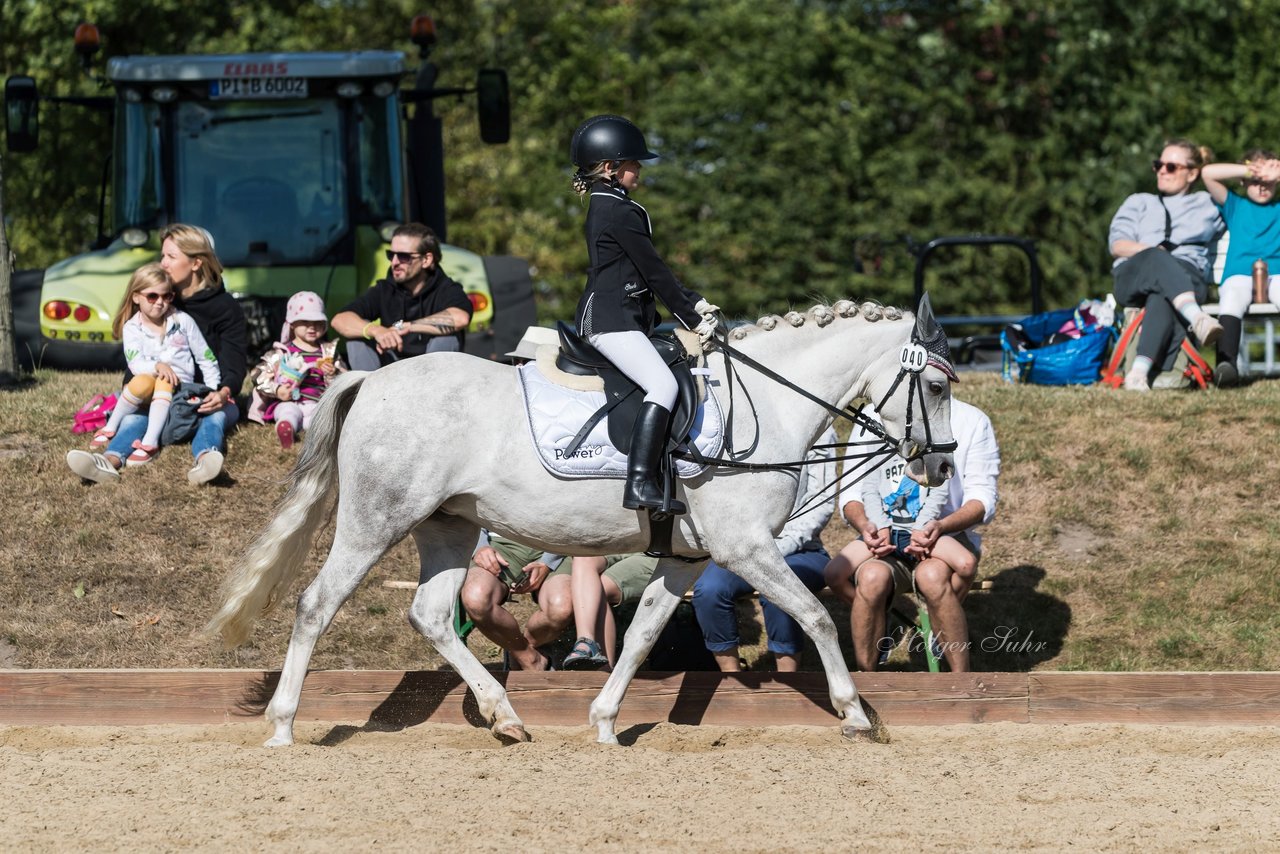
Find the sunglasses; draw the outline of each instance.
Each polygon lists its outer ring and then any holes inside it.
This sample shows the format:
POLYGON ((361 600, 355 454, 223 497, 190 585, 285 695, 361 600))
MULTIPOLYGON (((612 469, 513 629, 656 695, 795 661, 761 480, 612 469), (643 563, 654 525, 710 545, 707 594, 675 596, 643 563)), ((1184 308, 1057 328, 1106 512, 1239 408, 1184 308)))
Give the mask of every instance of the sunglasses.
POLYGON ((163 293, 149 292, 140 294, 145 298, 148 303, 156 303, 157 301, 170 302, 174 301, 174 294, 170 292, 163 293))
POLYGON ((398 260, 402 263, 408 263, 417 258, 421 257, 422 253, 397 252, 390 250, 386 250, 385 255, 387 260, 393 262, 398 260))
POLYGON ((1183 169, 1187 169, 1194 168, 1187 164, 1174 163, 1170 162, 1165 162, 1158 160, 1152 160, 1152 171, 1158 173, 1162 171, 1166 173, 1171 174, 1183 169))

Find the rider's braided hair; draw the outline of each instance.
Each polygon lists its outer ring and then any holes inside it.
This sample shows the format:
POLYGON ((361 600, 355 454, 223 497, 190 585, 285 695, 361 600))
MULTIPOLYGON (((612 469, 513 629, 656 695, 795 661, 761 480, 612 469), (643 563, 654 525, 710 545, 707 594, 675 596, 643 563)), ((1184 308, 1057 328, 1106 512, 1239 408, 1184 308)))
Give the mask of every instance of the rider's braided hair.
POLYGON ((579 168, 574 174, 572 180, 572 189, 579 196, 585 196, 589 191, 592 185, 598 180, 609 180, 612 176, 612 161, 598 161, 587 169, 579 168))

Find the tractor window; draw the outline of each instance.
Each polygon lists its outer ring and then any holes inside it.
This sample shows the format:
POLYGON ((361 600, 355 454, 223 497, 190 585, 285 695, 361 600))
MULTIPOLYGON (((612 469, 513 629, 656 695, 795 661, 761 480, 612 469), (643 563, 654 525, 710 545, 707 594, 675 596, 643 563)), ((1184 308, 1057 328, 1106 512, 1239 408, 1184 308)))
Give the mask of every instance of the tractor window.
POLYGON ((397 98, 364 97, 355 102, 355 116, 359 123, 360 183, 361 218, 366 222, 374 225, 401 218, 401 203, 402 181, 397 98))
POLYGON ((175 220, 205 225, 215 237, 219 257, 227 266, 322 263, 336 242, 348 229, 346 173, 339 106, 333 101, 301 100, 269 103, 247 101, 209 102, 182 101, 178 103, 175 118, 175 220))
POLYGON ((116 231, 132 226, 147 228, 157 224, 164 194, 160 164, 161 134, 159 107, 153 103, 130 103, 121 99, 118 103, 113 164, 113 184, 112 203, 113 225, 116 231))

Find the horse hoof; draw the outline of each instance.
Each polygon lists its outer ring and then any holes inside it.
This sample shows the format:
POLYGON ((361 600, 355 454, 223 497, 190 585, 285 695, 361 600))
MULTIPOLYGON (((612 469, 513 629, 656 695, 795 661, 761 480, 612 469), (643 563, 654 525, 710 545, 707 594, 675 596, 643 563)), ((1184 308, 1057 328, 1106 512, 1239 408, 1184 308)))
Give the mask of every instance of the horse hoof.
POLYGON ((291 737, 276 735, 264 742, 263 746, 270 748, 290 746, 294 743, 291 737))
POLYGON ((493 733, 496 738, 504 744, 513 744, 531 742, 531 738, 527 732, 521 724, 507 724, 493 729, 493 733))
POLYGON ((864 728, 855 726, 851 724, 844 724, 841 729, 842 737, 849 741, 882 744, 887 744, 891 742, 891 737, 878 712, 864 701, 860 700, 862 708, 871 726, 864 728))

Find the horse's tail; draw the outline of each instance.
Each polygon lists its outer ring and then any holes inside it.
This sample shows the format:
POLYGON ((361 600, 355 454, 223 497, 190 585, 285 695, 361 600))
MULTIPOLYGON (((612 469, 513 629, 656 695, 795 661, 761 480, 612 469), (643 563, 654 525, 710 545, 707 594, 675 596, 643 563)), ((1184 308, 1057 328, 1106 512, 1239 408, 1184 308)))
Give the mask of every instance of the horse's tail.
POLYGON ((247 551, 241 563, 225 580, 222 589, 223 604, 208 624, 207 632, 220 634, 227 647, 237 646, 248 639, 254 620, 271 609, 296 576, 310 546, 314 532, 330 504, 329 497, 336 482, 337 468, 336 451, 343 423, 362 383, 370 375, 365 372, 348 372, 333 381, 321 399, 308 428, 301 456, 291 476, 291 484, 270 524, 247 551))

